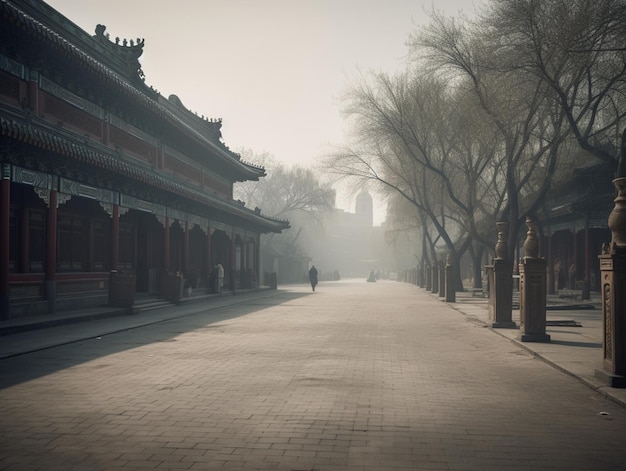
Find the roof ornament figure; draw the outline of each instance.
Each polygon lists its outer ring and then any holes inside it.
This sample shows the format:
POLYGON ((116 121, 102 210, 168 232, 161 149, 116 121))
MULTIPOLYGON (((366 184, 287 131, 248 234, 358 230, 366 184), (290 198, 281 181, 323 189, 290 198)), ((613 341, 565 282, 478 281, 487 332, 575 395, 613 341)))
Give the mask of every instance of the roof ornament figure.
POLYGON ((114 42, 110 40, 110 35, 106 31, 106 25, 98 24, 95 29, 95 34, 94 38, 112 54, 118 58, 124 68, 123 72, 130 78, 139 78, 142 82, 145 78, 138 59, 143 53, 144 39, 137 38, 136 41, 132 39, 130 41, 126 39, 121 40, 117 36, 114 42))

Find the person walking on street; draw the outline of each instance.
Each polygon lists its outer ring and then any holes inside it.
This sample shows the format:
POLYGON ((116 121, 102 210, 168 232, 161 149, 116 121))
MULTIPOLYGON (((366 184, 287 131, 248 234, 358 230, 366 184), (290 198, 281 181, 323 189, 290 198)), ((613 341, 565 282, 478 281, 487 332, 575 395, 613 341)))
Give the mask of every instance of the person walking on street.
POLYGON ((224 277, 224 269, 221 263, 220 262, 217 266, 218 277, 217 292, 220 293, 223 287, 224 277))
POLYGON ((313 292, 314 290, 315 292, 315 288, 318 283, 318 272, 314 265, 312 265, 312 266, 308 273, 309 275, 309 280, 311 284, 313 292))

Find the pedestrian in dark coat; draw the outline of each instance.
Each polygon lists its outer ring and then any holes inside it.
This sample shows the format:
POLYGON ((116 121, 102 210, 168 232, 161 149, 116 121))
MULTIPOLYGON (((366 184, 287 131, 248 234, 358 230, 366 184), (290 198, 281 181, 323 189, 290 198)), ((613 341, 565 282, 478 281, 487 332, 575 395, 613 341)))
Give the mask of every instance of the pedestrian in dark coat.
POLYGON ((218 263, 217 267, 216 265, 218 279, 217 288, 217 292, 220 293, 223 287, 224 281, 224 269, 221 263, 218 263))
POLYGON ((314 265, 313 265, 309 271, 308 273, 309 275, 309 280, 311 284, 313 292, 314 290, 315 292, 315 288, 318 283, 318 272, 314 265))

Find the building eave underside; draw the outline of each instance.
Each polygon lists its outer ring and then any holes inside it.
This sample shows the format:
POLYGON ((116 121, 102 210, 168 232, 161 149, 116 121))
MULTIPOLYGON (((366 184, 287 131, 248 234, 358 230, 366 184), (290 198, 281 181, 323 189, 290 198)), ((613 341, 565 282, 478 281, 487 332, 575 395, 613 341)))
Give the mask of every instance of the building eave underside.
MULTIPOLYGON (((273 232, 278 233, 290 227, 288 222, 265 217, 231 200, 223 200, 211 195, 183 185, 158 174, 149 168, 145 168, 133 163, 129 157, 125 157, 122 153, 113 153, 107 147, 94 142, 83 143, 59 134, 62 130, 53 131, 44 127, 46 123, 35 124, 34 120, 29 123, 21 122, 15 119, 0 116, 0 136, 6 140, 28 145, 65 158, 69 158, 84 165, 92 166, 95 171, 102 170, 110 172, 121 178, 129 179, 169 193, 175 196, 206 207, 240 221, 244 225, 253 226, 260 232, 266 233, 273 232)), ((4 161, 6 156, 0 156, 4 161)))

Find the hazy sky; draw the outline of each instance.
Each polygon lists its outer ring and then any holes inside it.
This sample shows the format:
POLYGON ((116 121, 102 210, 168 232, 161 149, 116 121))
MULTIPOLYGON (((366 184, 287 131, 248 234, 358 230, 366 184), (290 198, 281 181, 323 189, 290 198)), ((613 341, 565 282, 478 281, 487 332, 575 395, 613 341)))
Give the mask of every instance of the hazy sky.
MULTIPOLYGON (((344 143, 344 128, 338 105, 340 95, 361 71, 377 70, 391 73, 404 67, 407 52, 406 41, 417 25, 427 23, 426 10, 431 10, 432 0, 79 0, 47 0, 49 4, 90 34, 94 33, 96 24, 104 24, 111 38, 145 38, 144 53, 140 59, 147 83, 165 96, 176 94, 187 108, 208 118, 223 118, 222 134, 224 141, 231 149, 250 148, 256 154, 268 152, 284 163, 310 165, 333 146, 344 143)), ((455 16, 460 9, 469 14, 473 9, 473 0, 434 1, 435 7, 455 16)), ((343 208, 354 212, 354 201, 345 201, 343 208)))

